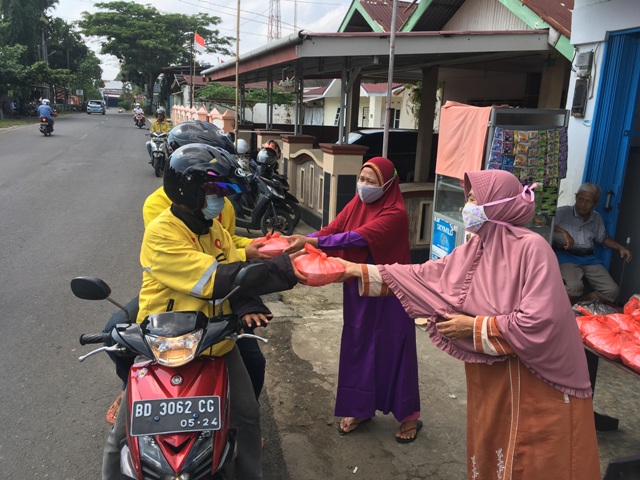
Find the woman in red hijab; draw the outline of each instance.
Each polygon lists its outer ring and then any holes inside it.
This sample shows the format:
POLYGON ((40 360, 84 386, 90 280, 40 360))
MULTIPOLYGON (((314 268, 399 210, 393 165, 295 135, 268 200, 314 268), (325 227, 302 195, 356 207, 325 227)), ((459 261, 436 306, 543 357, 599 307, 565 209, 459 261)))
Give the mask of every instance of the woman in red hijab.
POLYGON ((363 295, 379 295, 389 288, 412 318, 425 317, 429 319, 428 332, 435 345, 452 356, 464 361, 467 381, 467 462, 469 479, 527 480, 537 479, 595 480, 601 478, 593 413, 592 394, 582 341, 562 280, 554 252, 542 236, 524 228, 534 213, 534 196, 532 187, 523 187, 513 174, 498 169, 465 174, 465 194, 468 200, 462 212, 466 229, 476 234, 444 258, 419 265, 348 265, 344 278, 359 277, 363 295))
MULTIPOLYGON (((391 412, 400 423, 395 439, 401 444, 414 441, 423 423, 418 420, 420 411, 415 324, 408 316, 397 299, 393 297, 363 298, 359 296, 357 282, 344 283, 343 317, 344 321, 341 343, 338 385, 335 414, 342 418, 338 430, 343 435, 353 432, 362 423, 374 417, 377 409, 386 414, 391 412)), ((361 169, 357 185, 358 193, 329 225, 308 237, 297 235, 290 237, 289 253, 301 249, 307 242, 338 257, 356 263, 409 263, 409 222, 394 166, 390 159, 375 157, 366 162, 361 169)))

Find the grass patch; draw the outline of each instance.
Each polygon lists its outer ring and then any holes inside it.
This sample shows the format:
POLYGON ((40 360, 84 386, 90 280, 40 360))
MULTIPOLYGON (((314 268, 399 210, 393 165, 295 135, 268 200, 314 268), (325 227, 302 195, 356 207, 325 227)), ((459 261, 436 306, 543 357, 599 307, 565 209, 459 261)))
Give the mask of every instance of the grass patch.
POLYGON ((26 117, 28 118, 12 119, 0 119, 0 129, 5 128, 16 126, 29 125, 39 123, 39 117, 26 117))

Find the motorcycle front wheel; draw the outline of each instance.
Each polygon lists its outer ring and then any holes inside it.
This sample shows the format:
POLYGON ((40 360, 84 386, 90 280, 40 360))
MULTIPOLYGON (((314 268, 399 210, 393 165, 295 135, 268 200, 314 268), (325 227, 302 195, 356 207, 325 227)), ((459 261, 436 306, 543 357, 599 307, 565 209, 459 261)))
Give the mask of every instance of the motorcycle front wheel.
POLYGON ((154 158, 153 163, 153 165, 155 172, 156 177, 161 177, 163 173, 163 162, 158 158, 154 158))
POLYGON ((272 233, 276 231, 287 236, 292 235, 295 227, 294 221, 288 208, 280 206, 275 206, 275 216, 274 213, 274 209, 270 204, 265 210, 260 220, 260 228, 265 236, 268 232, 272 233))

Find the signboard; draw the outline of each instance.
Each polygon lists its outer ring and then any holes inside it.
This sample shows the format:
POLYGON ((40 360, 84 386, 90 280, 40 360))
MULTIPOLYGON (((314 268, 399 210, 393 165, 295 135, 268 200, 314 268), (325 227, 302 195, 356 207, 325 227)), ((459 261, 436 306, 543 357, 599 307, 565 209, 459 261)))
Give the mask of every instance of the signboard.
POLYGON ((456 238, 458 227, 438 217, 434 217, 433 232, 433 236, 432 243, 430 248, 431 252, 431 260, 442 258, 452 252, 456 245, 456 238))
POLYGON ((83 90, 81 89, 76 89, 75 94, 75 95, 80 96, 84 95, 83 94, 83 90))

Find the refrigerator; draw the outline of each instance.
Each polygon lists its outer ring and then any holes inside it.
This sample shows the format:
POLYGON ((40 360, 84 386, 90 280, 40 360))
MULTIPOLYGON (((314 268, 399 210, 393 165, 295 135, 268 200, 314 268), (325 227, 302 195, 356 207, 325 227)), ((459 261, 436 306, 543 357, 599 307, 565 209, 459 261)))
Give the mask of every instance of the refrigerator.
POLYGON ((567 175, 567 127, 570 111, 562 109, 530 109, 491 107, 476 107, 449 102, 443 107, 436 169, 431 246, 430 254, 431 260, 441 258, 469 239, 472 233, 465 231, 461 213, 465 203, 463 178, 465 171, 475 171, 483 169, 502 169, 514 173, 524 185, 538 183, 535 193, 536 210, 532 221, 526 226, 552 242, 553 220, 557 206, 559 181, 567 175))

